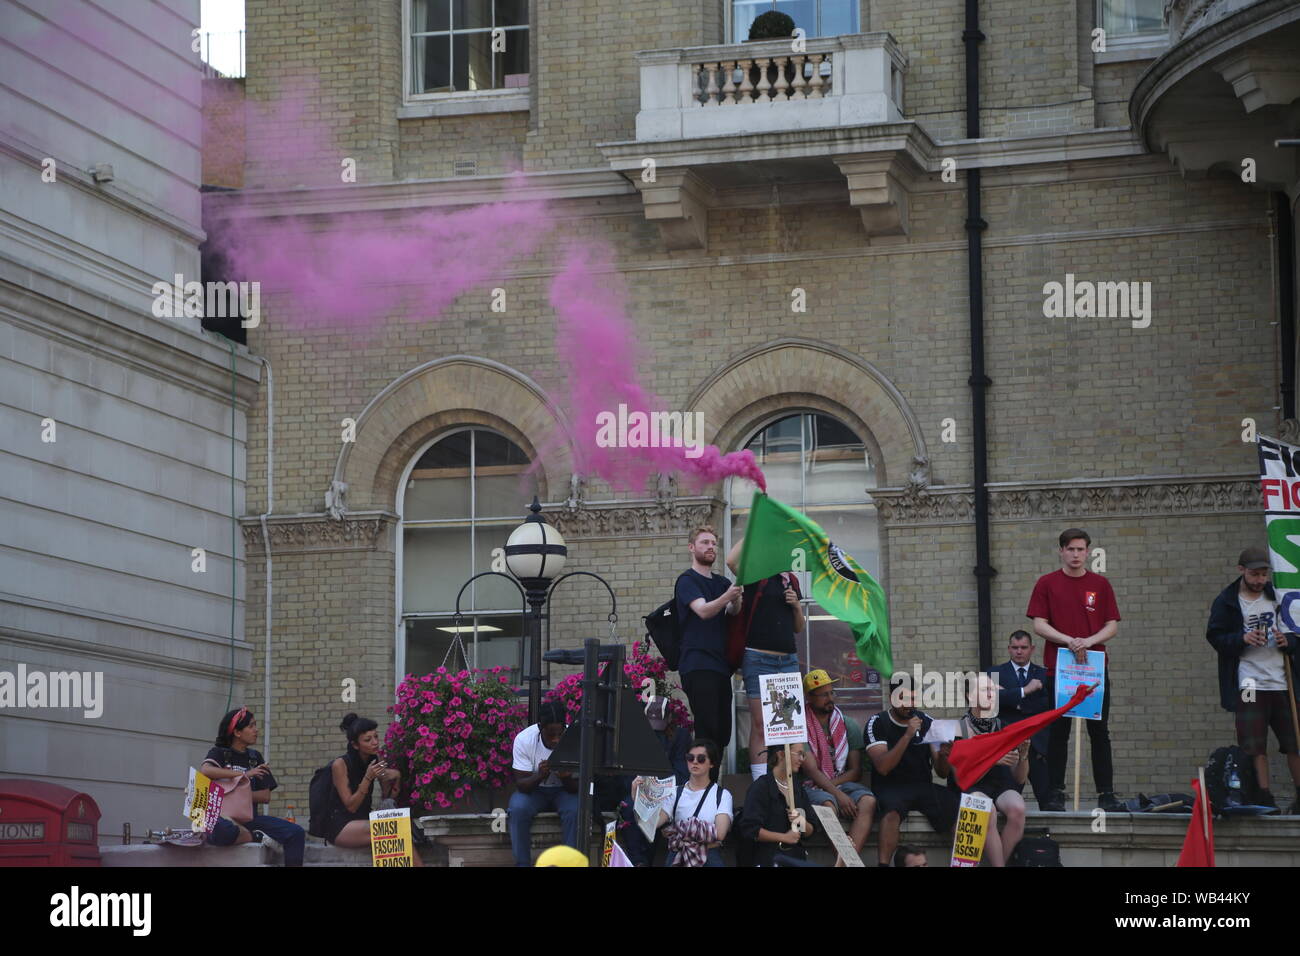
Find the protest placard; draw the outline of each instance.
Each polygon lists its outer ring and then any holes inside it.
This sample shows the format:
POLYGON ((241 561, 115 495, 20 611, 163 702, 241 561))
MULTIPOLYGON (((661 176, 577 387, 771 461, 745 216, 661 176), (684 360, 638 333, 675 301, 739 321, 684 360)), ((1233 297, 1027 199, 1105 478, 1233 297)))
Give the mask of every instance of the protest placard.
POLYGON ((221 788, 213 785, 212 780, 191 766, 189 773, 184 799, 182 812, 190 821, 192 831, 198 833, 210 832, 220 815, 223 793, 221 788))
POLYGON ((928 744, 940 744, 954 741, 960 733, 959 721, 955 719, 933 719, 929 729, 923 738, 922 742, 928 744))
POLYGON ((373 867, 413 867, 413 846, 409 808, 372 811, 369 817, 373 867))
POLYGON ((865 867, 862 859, 853 846, 852 842, 844 831, 834 810, 823 805, 819 804, 813 807, 825 831, 845 867, 865 867))
POLYGON ((802 677, 799 673, 759 675, 764 741, 768 746, 807 741, 807 726, 803 703, 802 677))
POLYGON ((951 867, 976 867, 981 860, 994 808, 993 801, 985 795, 962 793, 954 838, 951 867))
POLYGON ((1098 684, 1097 688, 1072 709, 1064 714, 1063 718, 1101 719, 1103 698, 1106 691, 1104 683, 1105 667, 1105 652, 1089 650, 1085 652, 1086 658, 1085 663, 1078 663, 1068 651, 1062 650, 1058 653, 1056 665, 1056 708, 1066 705, 1080 684, 1087 685, 1098 684))

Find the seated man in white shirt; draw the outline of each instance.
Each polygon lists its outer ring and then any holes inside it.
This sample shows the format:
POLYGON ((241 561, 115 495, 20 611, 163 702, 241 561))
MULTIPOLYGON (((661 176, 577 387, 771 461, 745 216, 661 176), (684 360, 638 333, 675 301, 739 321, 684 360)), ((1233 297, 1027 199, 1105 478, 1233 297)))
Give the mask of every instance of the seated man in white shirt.
POLYGON ((537 722, 523 729, 516 735, 513 746, 513 767, 517 789, 510 799, 508 807, 508 826, 516 866, 531 866, 531 828, 534 817, 540 812, 551 810, 557 811, 562 822, 564 845, 576 846, 578 813, 577 777, 570 771, 552 772, 548 759, 558 744, 566 728, 566 712, 562 703, 553 701, 541 704, 537 722))

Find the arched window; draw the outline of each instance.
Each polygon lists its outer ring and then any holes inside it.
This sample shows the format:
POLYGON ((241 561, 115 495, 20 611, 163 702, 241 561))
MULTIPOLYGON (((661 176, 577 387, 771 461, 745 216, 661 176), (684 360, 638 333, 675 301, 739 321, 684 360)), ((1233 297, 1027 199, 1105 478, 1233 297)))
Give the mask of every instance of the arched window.
MULTIPOLYGON (((854 557, 868 571, 880 581, 880 555, 877 513, 868 490, 876 487, 876 473, 864 441, 841 421, 823 413, 805 412, 783 415, 759 430, 744 447, 753 452, 767 479, 769 496, 802 511, 825 530, 833 542, 854 557)), ((858 660, 850 628, 827 613, 811 599, 809 573, 800 574, 806 621, 805 629, 796 642, 803 672, 821 667, 836 679, 836 701, 845 712, 854 712, 859 723, 881 709, 881 676, 858 660)), ((729 515, 727 548, 744 533, 755 485, 739 478, 728 481, 727 498, 729 515)))
MULTIPOLYGON (((494 549, 503 548, 511 531, 520 523, 537 488, 535 477, 524 475, 530 463, 522 448, 499 433, 482 427, 466 427, 440 436, 417 455, 399 491, 397 509, 401 517, 398 562, 400 591, 397 660, 398 680, 406 673, 426 674, 438 668, 453 639, 456 592, 476 573, 492 570, 494 549)), ((509 667, 509 679, 514 686, 522 684, 523 650, 519 591, 507 582, 489 577, 472 583, 462 598, 462 637, 472 667, 509 667)))

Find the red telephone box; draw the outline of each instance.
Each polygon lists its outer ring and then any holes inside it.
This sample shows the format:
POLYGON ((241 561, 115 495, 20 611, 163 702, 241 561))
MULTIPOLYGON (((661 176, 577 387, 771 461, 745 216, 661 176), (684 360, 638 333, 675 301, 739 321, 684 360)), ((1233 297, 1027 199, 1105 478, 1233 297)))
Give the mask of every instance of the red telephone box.
POLYGON ((101 866, 97 829, 101 813, 95 801, 87 794, 49 782, 17 779, 0 779, 0 866, 101 866))

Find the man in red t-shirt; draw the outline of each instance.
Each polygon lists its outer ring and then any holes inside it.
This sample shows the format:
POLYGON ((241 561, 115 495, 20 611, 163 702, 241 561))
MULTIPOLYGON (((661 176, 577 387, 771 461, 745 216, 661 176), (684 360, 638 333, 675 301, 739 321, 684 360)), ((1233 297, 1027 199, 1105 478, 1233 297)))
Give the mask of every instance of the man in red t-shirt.
MULTIPOLYGON (((1085 568, 1091 539, 1083 529, 1070 528, 1059 535, 1061 569, 1038 578, 1026 613, 1033 621, 1034 632, 1045 639, 1044 659, 1054 700, 1057 653, 1073 653, 1080 662, 1085 661, 1085 652, 1094 648, 1106 652, 1106 643, 1116 635, 1120 616, 1112 589, 1106 578, 1085 568)), ((1109 706, 1114 692, 1107 660, 1101 720, 1085 720, 1090 740, 1093 777, 1099 791, 1098 804, 1104 811, 1119 811, 1126 808, 1114 792, 1111 747, 1108 731, 1109 706)), ((1065 774, 1072 719, 1060 719, 1049 725, 1048 764, 1051 792, 1048 803, 1039 809, 1065 811, 1065 774)))

